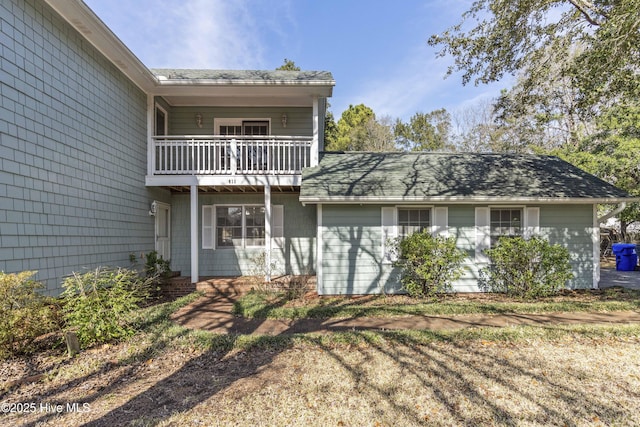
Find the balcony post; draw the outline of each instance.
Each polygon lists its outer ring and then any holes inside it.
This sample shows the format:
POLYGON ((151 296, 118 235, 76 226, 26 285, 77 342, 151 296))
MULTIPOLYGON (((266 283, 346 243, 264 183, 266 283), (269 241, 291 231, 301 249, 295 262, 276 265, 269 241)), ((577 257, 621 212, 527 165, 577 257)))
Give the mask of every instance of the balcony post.
POLYGON ((190 223, 191 261, 191 282, 196 284, 199 280, 199 274, 198 251, 199 246, 198 241, 198 185, 190 185, 190 223))
POLYGON ((237 171, 238 158, 238 154, 237 147, 238 149, 237 141, 235 138, 230 140, 230 161, 231 175, 235 175, 237 171))
POLYGON ((270 283, 271 279, 271 254, 272 244, 271 240, 272 232, 272 228, 271 224, 272 220, 271 192, 270 185, 267 179, 264 186, 265 208, 265 277, 265 281, 270 283))

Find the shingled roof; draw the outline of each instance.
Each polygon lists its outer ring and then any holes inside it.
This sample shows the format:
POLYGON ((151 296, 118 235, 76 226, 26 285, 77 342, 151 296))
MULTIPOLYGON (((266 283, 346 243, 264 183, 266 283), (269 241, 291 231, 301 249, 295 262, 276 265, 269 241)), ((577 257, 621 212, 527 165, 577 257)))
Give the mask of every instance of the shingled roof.
POLYGON ((304 203, 396 203, 409 202, 496 203, 530 202, 545 203, 618 203, 624 201, 640 201, 614 186, 556 157, 537 155, 458 153, 353 153, 324 153, 318 166, 303 170, 300 201, 304 203))
POLYGON ((198 69, 152 69, 151 72, 159 78, 165 80, 188 81, 209 81, 230 84, 239 83, 270 84, 276 83, 301 84, 327 84, 332 85, 335 83, 332 75, 329 71, 292 71, 270 70, 220 70, 198 69))

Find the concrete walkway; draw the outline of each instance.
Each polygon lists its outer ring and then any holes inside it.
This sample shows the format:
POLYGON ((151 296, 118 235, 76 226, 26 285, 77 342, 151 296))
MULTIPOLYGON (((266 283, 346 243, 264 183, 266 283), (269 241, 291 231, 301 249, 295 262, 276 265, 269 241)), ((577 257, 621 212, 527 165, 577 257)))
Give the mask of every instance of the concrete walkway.
POLYGON ((600 288, 602 289, 615 286, 619 286, 631 289, 640 290, 640 271, 618 271, 613 268, 602 268, 600 274, 600 288))
POLYGON ((315 332, 324 333, 341 331, 390 330, 449 330, 476 327, 500 327, 520 325, 595 324, 621 324, 640 323, 640 312, 585 313, 517 314, 488 315, 484 314, 457 316, 413 316, 386 318, 311 319, 290 320, 248 319, 232 315, 234 296, 217 294, 204 296, 176 312, 171 318, 177 323, 191 329, 200 329, 218 333, 273 335, 315 332))

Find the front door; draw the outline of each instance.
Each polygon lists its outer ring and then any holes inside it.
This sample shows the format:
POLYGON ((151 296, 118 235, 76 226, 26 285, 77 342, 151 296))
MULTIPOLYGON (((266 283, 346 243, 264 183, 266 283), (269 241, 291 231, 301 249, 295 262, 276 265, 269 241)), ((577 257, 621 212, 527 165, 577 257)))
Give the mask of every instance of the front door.
POLYGON ((157 203, 157 212, 155 218, 155 249, 159 257, 161 257, 165 260, 170 260, 170 205, 162 203, 157 203))

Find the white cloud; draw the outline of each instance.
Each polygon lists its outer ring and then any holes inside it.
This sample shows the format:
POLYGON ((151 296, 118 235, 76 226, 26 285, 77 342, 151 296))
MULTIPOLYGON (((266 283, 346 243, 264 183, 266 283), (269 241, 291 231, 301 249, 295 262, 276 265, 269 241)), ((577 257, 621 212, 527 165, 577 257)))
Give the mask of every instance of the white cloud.
POLYGON ((247 0, 151 0, 137 1, 134 9, 130 0, 86 0, 89 5, 142 61, 151 68, 159 67, 229 69, 254 69, 265 67, 266 33, 284 34, 277 14, 288 16, 289 3, 282 1, 256 4, 247 0))

